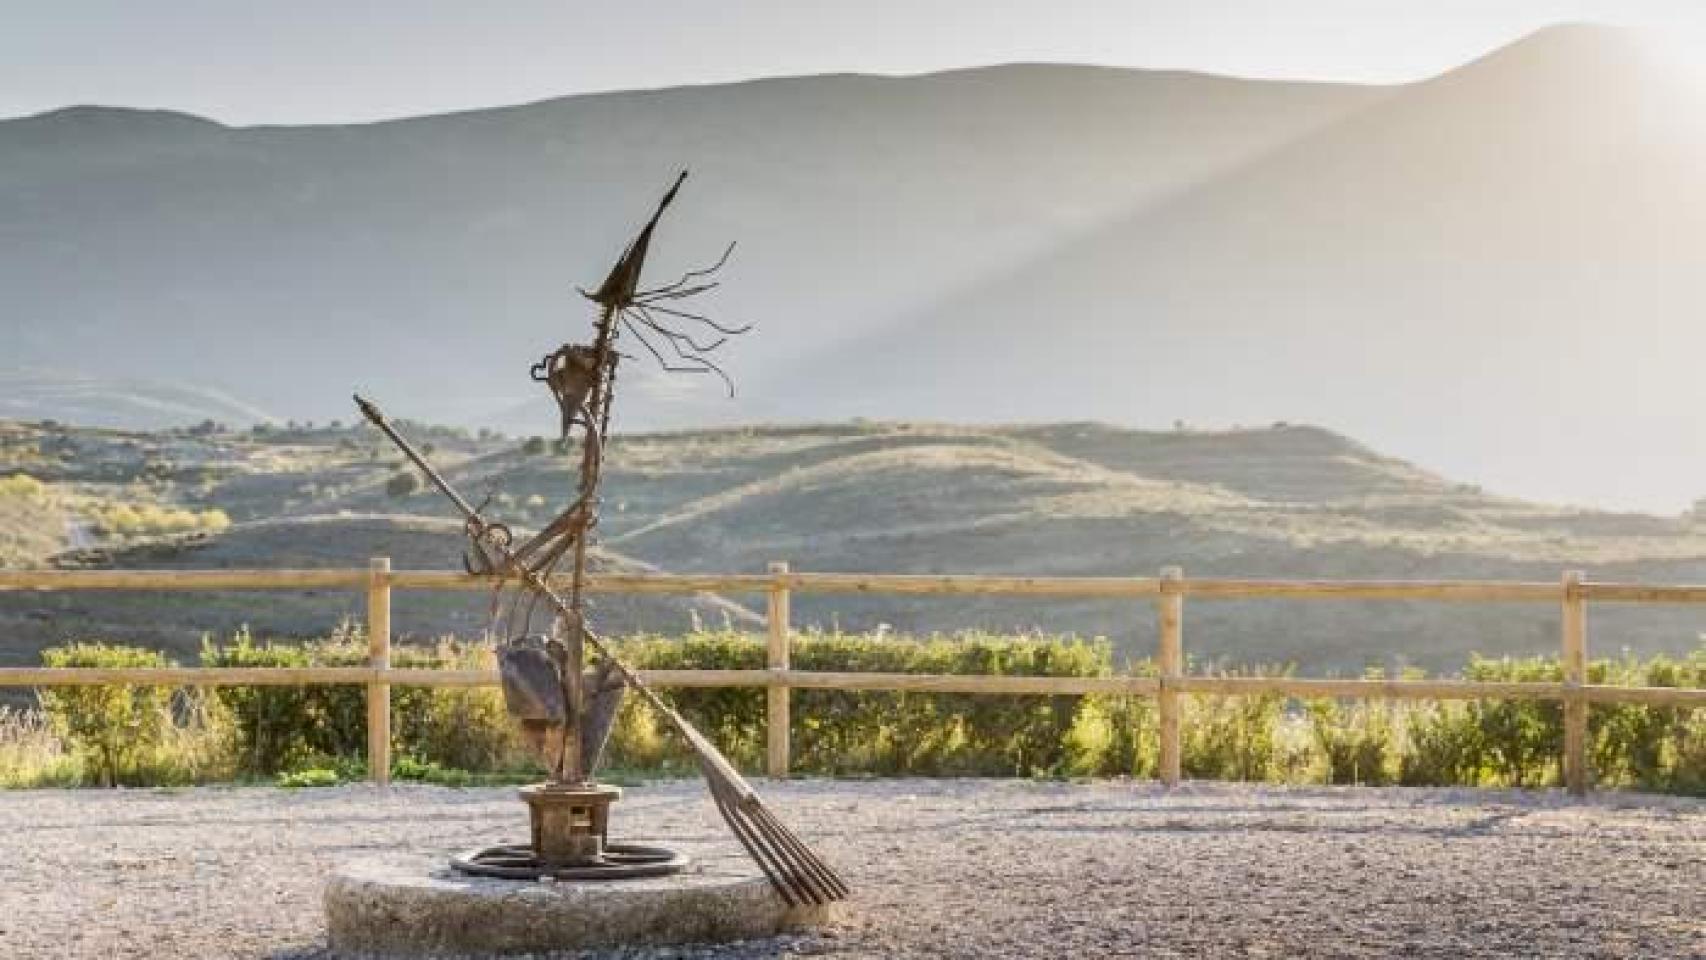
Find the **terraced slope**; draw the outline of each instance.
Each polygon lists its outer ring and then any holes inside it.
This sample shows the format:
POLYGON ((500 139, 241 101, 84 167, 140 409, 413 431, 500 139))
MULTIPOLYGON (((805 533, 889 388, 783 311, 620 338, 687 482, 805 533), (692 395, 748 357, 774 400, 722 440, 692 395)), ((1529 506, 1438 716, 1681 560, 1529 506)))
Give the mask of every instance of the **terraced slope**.
MULTIPOLYGON (((816 426, 743 428, 620 436, 608 452, 602 545, 610 562, 692 572, 755 572, 780 559, 801 570, 1149 576, 1170 563, 1202 576, 1310 578, 1491 578, 1553 580, 1567 567, 1612 580, 1706 581, 1706 525, 1687 518, 1587 511, 1490 496, 1316 427, 1288 426, 1213 432, 1142 432, 1089 423, 992 427, 860 422, 816 426)), ((238 522, 224 534, 110 551, 108 562, 125 566, 348 566, 388 554, 399 567, 449 567, 459 555, 458 532, 435 493, 388 491, 398 467, 370 433, 348 429, 189 437, 60 430, 38 436, 35 448, 75 454, 35 467, 59 489, 90 499, 143 495, 226 511, 238 522)), ((1455 666, 1466 653, 1548 652, 1556 647, 1556 612, 1548 607, 1222 601, 1188 605, 1188 648, 1202 658, 1297 662, 1302 668, 1354 671, 1398 657, 1433 669, 1455 666)), ((182 649, 199 627, 245 622, 286 633, 323 629, 357 607, 355 597, 176 599, 140 607, 83 594, 74 598, 2 598, 13 617, 2 655, 28 661, 41 640, 76 630, 144 631, 182 649)), ((1144 605, 962 597, 798 596, 793 607, 799 624, 862 629, 1038 628, 1107 636, 1134 654, 1153 648, 1153 615, 1144 605)), ((541 522, 561 506, 572 483, 566 459, 515 440, 421 430, 453 481, 519 528, 541 522)), ((1593 614, 1593 649, 1687 650, 1706 627, 1697 611, 1606 608, 1593 614)), ((717 599, 620 602, 611 597, 600 612, 608 628, 675 630, 697 615, 755 622, 717 599)), ((401 598, 398 627, 422 635, 477 627, 485 611, 471 598, 401 598)))

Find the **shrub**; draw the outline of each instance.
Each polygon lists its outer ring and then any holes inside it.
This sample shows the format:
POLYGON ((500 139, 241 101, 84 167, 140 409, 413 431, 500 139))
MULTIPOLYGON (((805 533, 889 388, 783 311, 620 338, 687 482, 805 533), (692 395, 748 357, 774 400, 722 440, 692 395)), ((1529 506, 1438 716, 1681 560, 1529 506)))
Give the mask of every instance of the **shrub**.
POLYGON ((447 767, 435 762, 422 762, 410 757, 401 757, 392 766, 392 775, 394 779, 410 782, 428 783, 448 787, 465 787, 492 781, 490 777, 480 777, 463 768, 447 767))
POLYGON ((1325 783, 1334 784, 1387 785, 1394 779, 1391 764, 1396 745, 1390 710, 1383 704, 1358 703, 1342 704, 1333 700, 1315 700, 1308 704, 1307 711, 1314 743, 1325 763, 1325 783))
MULTIPOLYGON (((1114 742, 1091 737, 1079 720, 1081 696, 1006 696, 865 691, 803 690, 795 692, 791 720, 795 765, 802 772, 841 774, 1051 775, 1106 766, 1104 758, 1073 753, 1114 742), (1076 741, 1067 735, 1080 726, 1076 741)), ((970 633, 949 637, 917 639, 830 634, 801 636, 794 641, 792 662, 800 669, 820 671, 1058 676, 1096 676, 1112 672, 1106 643, 1042 637, 1016 638, 970 633)), ((766 692, 761 688, 691 688, 663 691, 665 699, 708 736, 740 767, 756 769, 764 757, 766 692)), ((763 669, 765 641, 731 632, 697 633, 681 640, 648 639, 628 641, 620 650, 633 664, 645 669, 763 669)), ((656 755, 659 723, 639 709, 625 712, 612 743, 611 760, 617 766, 639 766, 640 754, 656 755), (627 728, 638 720, 640 735, 627 728)), ((687 762, 678 752, 666 762, 687 762)))
MULTIPOLYGON (((355 685, 221 687, 218 695, 231 716, 238 766, 249 774, 270 775, 315 763, 352 760, 366 756, 366 687, 355 685)), ((395 756, 467 770, 512 770, 528 768, 530 761, 495 689, 396 687, 391 688, 392 745, 395 756)), ((369 653, 364 631, 357 625, 345 625, 325 640, 299 643, 257 642, 244 630, 223 645, 204 640, 201 661, 204 666, 255 667, 346 667, 366 665, 369 653)), ((431 648, 393 647, 392 665, 404 668, 490 668, 492 655, 486 647, 445 642, 431 648)))
MULTIPOLYGON (((1598 783, 1691 794, 1706 794, 1706 710, 1687 710, 1675 707, 1622 704, 1591 704, 1589 722, 1592 769, 1598 783)), ((1596 661, 1589 664, 1588 678, 1591 683, 1630 684, 1663 687, 1706 687, 1706 646, 1683 659, 1658 656, 1644 663, 1628 656, 1616 661, 1596 661)))
POLYGON ((0 478, 0 497, 14 497, 26 499, 37 499, 44 495, 47 485, 26 473, 16 473, 0 478))
MULTIPOLYGON (((1559 701, 1526 700, 1472 701, 1468 708, 1477 723, 1487 763, 1502 781, 1517 787, 1540 785, 1547 782, 1549 773, 1555 781, 1561 776, 1558 760, 1563 744, 1563 707, 1559 701)), ((1539 657, 1489 659, 1474 657, 1464 672, 1467 680, 1482 682, 1558 682, 1562 675, 1558 660, 1539 657)))
POLYGON ((536 456, 543 455, 547 449, 547 442, 544 437, 539 436, 535 436, 527 439, 521 446, 521 451, 524 455, 531 456, 536 456))
POLYGON ((0 705, 0 789, 8 788, 54 786, 75 786, 82 779, 82 766, 76 756, 67 750, 65 742, 55 731, 53 723, 44 712, 37 710, 25 711, 0 705))
POLYGON ((218 508, 201 511, 147 504, 116 503, 96 504, 85 509, 96 530, 106 535, 122 537, 150 536, 198 532, 219 532, 229 527, 231 521, 225 512, 218 508))
POLYGON ((1066 759, 1063 772, 1072 776, 1116 776, 1155 777, 1159 768, 1159 735, 1158 715, 1153 699, 1132 696, 1095 696, 1084 698, 1072 728, 1066 732, 1066 759))
MULTIPOLYGON (((1262 781, 1273 775, 1276 756, 1276 731, 1283 715, 1284 698, 1276 694, 1255 694, 1240 696, 1203 696, 1182 698, 1181 769, 1186 776, 1194 778, 1262 781)), ((1258 668, 1253 670, 1226 670, 1225 675, 1278 676, 1290 671, 1258 668)))
POLYGON ((395 498, 407 497, 419 490, 421 486, 421 481, 418 475, 412 471, 405 470, 392 474, 387 480, 385 489, 388 495, 395 498))
POLYGON ((1189 778, 1262 781, 1269 778, 1275 756, 1275 731, 1282 714, 1283 697, 1264 694, 1238 697, 1204 697, 1188 699, 1182 713, 1181 770, 1189 778))
MULTIPOLYGON (((71 744, 100 785, 112 787, 138 773, 144 761, 164 738, 171 721, 168 688, 101 685, 95 686, 49 688, 40 693, 43 706, 56 731, 71 744)), ((75 643, 42 650, 43 665, 53 668, 79 667, 108 668, 157 668, 171 665, 162 654, 138 648, 94 643, 75 643)))
MULTIPOLYGON (((501 691, 495 688, 393 688, 392 745, 397 756, 428 768, 458 771, 519 772, 539 770, 537 763, 522 742, 514 723, 508 717, 501 691)), ((489 646, 445 642, 430 648, 394 648, 393 659, 398 666, 452 669, 493 669, 496 661, 489 646)), ((445 776, 428 782, 447 783, 445 776)))
MULTIPOLYGON (((233 718, 238 767, 248 774, 270 775, 299 766, 310 758, 360 754, 365 745, 365 694, 359 686, 310 686, 222 687, 218 697, 233 718)), ((337 634, 329 641, 303 644, 256 643, 246 631, 240 631, 228 644, 216 645, 204 638, 200 661, 204 667, 266 668, 302 668, 312 666, 358 666, 366 664, 367 654, 350 636, 337 634)))
POLYGON ((1481 728, 1475 715, 1462 705, 1433 704, 1409 708, 1405 720, 1405 745, 1399 760, 1398 783, 1408 786, 1478 785, 1483 779, 1486 751, 1481 728))
POLYGON ((319 767, 313 767, 290 773, 280 775, 276 784, 283 788, 305 788, 335 786, 341 781, 336 770, 319 767))

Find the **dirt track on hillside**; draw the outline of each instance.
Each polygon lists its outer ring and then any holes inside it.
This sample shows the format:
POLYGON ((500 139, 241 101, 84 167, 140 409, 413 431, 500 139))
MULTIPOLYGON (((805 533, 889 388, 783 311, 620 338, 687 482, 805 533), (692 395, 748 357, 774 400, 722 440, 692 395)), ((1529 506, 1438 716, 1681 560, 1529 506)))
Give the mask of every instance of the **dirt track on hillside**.
MULTIPOLYGON (((1606 796, 1578 806, 1555 794, 1348 789, 1306 790, 1200 785, 1167 795, 1150 784, 909 781, 783 783, 760 788, 801 832, 842 868, 859 893, 843 921, 825 933, 718 947, 624 952, 617 956, 748 957, 1393 956, 1706 957, 1706 801, 1606 796)), ((327 958, 319 898, 323 876, 337 861, 403 849, 444 850, 521 836, 525 813, 508 790, 458 790, 405 786, 382 798, 367 786, 290 792, 268 788, 0 793, 0 955, 10 958, 327 958)), ((633 788, 618 809, 618 831, 714 856, 734 849, 696 782, 633 788)))

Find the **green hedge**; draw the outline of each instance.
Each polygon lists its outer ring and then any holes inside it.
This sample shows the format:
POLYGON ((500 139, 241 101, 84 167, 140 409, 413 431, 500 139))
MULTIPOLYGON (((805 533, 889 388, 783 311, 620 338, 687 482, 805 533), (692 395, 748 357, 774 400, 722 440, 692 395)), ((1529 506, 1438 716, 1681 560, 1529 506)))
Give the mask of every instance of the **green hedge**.
MULTIPOLYGON (((43 708, 52 720, 54 730, 72 744, 95 782, 106 787, 133 780, 143 773, 149 754, 162 743, 173 724, 169 709, 170 691, 164 688, 104 685, 44 689, 41 695, 43 708)), ((77 643, 42 651, 43 665, 54 668, 157 668, 170 665, 159 652, 136 648, 77 643)))
MULTIPOLYGON (((232 723, 239 771, 252 775, 267 775, 331 765, 350 770, 366 751, 366 688, 353 685, 316 685, 293 687, 221 687, 217 694, 232 723)), ((500 694, 490 689, 439 689, 399 686, 391 690, 393 752, 399 756, 458 769, 490 771, 525 766, 526 760, 506 719, 500 694)), ((199 661, 206 667, 363 667, 368 661, 368 643, 360 628, 350 628, 319 641, 257 643, 244 631, 225 644, 204 643, 199 661)), ((479 668, 492 663, 488 648, 447 642, 428 648, 399 645, 392 650, 392 665, 401 668, 479 668)))
MULTIPOLYGON (((1018 775, 1057 774, 1083 768, 1082 739, 1070 736, 1082 719, 1084 696, 1002 696, 864 691, 796 690, 790 718, 794 768, 805 773, 897 775, 1018 775)), ((965 634, 950 638, 907 639, 841 635, 807 635, 794 641, 791 660, 796 669, 812 671, 1074 677, 1109 675, 1111 655, 1105 642, 965 634)), ((762 763, 766 737, 766 691, 761 688, 684 688, 663 691, 664 697, 743 768, 756 770, 762 763)), ((763 669, 766 646, 762 639, 716 632, 676 640, 654 638, 622 642, 620 655, 643 669, 763 669)), ((618 765, 645 767, 658 760, 636 749, 650 738, 618 737, 611 760, 618 765)), ((630 713, 626 722, 646 722, 630 713)))
MULTIPOLYGON (((1397 764, 1400 782, 1411 784, 1501 783, 1518 787, 1561 782, 1560 758, 1563 742, 1563 709, 1558 701, 1478 701, 1413 709, 1407 716, 1408 748, 1397 764)), ((1590 704, 1588 718, 1590 765, 1597 784, 1706 796, 1706 711, 1630 704, 1590 704)), ((1644 662, 1631 657, 1590 661, 1586 675, 1592 684, 1706 688, 1706 649, 1685 658, 1658 656, 1644 662)), ((1563 676, 1557 659, 1475 659, 1464 670, 1466 679, 1485 682, 1556 682, 1563 676)))
MULTIPOLYGON (((1368 784, 1537 786, 1557 783, 1563 712, 1555 701, 1512 701, 1424 704, 1322 700, 1300 702, 1267 696, 1184 698, 1182 766, 1195 778, 1368 784)), ((1116 696, 1013 696, 801 689, 792 695, 793 768, 799 773, 841 775, 1154 776, 1158 751, 1153 700, 1116 696)), ((212 776, 221 769, 251 777, 329 768, 349 777, 362 773, 366 703, 360 686, 223 688, 195 714, 201 737, 186 738, 164 692, 131 687, 72 689, 42 694, 55 728, 85 759, 85 779, 108 784, 146 776, 138 755, 163 744, 204 754, 176 778, 212 776), (206 759, 222 749, 225 766, 206 759)), ((1102 641, 972 633, 945 638, 806 634, 794 641, 793 664, 801 670, 1074 677, 1104 676, 1116 671, 1110 647, 1102 641)), ((392 687, 396 775, 454 783, 472 776, 537 774, 494 689, 392 687)), ((1590 711, 1592 762, 1598 784, 1706 795, 1706 710, 1595 704, 1590 711)), ((664 689, 663 696, 747 771, 761 767, 765 740, 765 691, 761 688, 664 689)), ((679 638, 643 637, 617 641, 621 656, 641 669, 762 669, 764 640, 725 632, 702 632, 679 638)), ((344 630, 322 641, 259 643, 242 633, 225 643, 205 643, 200 660, 206 666, 284 667, 361 665, 367 644, 359 630, 344 630)), ((684 774, 695 766, 672 732, 637 698, 629 697, 613 734, 607 769, 684 774)), ((1705 647, 1690 657, 1593 661, 1588 669, 1591 682, 1706 688, 1705 647)), ((392 660, 401 667, 490 668, 489 647, 445 642, 428 648, 398 646, 392 660)), ((164 657, 134 648, 79 644, 44 652, 45 663, 64 666, 165 665, 164 657)), ((1463 675, 1481 681, 1556 680, 1555 659, 1471 660, 1463 675)), ((1121 663, 1120 672, 1153 674, 1153 663, 1121 663)))

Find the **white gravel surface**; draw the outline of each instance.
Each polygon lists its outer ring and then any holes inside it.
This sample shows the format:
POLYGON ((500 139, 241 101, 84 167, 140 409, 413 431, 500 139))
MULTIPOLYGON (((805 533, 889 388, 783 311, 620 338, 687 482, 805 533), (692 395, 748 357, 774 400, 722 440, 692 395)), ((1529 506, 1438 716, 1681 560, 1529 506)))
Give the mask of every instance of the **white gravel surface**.
MULTIPOLYGON (((713 947, 624 952, 622 956, 1069 957, 1115 956, 1460 957, 1706 957, 1706 801, 1606 795, 1576 804, 1557 794, 1191 785, 1169 794, 1148 783, 1073 784, 1002 781, 893 780, 759 784, 769 803, 841 869, 856 888, 856 899, 836 926, 820 934, 713 947)), ((51 791, 0 793, 0 958, 327 958, 320 897, 324 875, 339 860, 401 850, 441 851, 523 837, 526 812, 509 789, 456 790, 402 785, 383 797, 365 785, 329 789, 207 788, 178 791, 51 791)), ((678 844, 702 856, 730 856, 735 849, 696 781, 633 788, 616 810, 616 831, 627 838, 678 844)))

